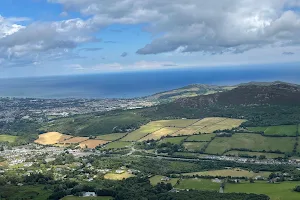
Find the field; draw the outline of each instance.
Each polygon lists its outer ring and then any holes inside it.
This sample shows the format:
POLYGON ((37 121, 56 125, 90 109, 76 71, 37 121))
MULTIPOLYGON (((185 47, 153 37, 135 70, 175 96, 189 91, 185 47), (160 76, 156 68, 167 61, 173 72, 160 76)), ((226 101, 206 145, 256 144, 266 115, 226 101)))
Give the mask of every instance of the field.
POLYGON ((186 173, 182 175, 193 176, 193 175, 206 176, 211 176, 230 177, 228 176, 235 177, 244 177, 253 178, 257 176, 261 176, 267 178, 270 174, 270 172, 266 172, 254 173, 255 172, 239 169, 226 169, 222 170, 217 170, 200 172, 190 173, 186 173))
POLYGON ((104 175, 104 178, 110 180, 121 180, 126 179, 132 177, 134 177, 134 175, 127 173, 129 172, 125 172, 121 174, 109 173, 104 175))
POLYGON ((113 134, 109 134, 97 136, 97 139, 109 141, 114 141, 119 139, 125 136, 127 133, 111 133, 113 134))
POLYGON ((234 149, 232 148, 239 149, 248 149, 254 151, 270 151, 270 150, 274 151, 278 150, 282 152, 292 152, 293 148, 294 145, 296 141, 295 138, 273 137, 265 137, 258 134, 257 134, 238 133, 240 134, 235 134, 231 137, 218 137, 213 140, 208 146, 205 152, 209 154, 222 154, 227 150, 234 149), (286 145, 281 145, 284 144, 286 145))
POLYGON ((152 133, 140 139, 139 141, 156 140, 158 140, 162 138, 164 136, 170 135, 175 132, 181 129, 177 128, 171 127, 165 127, 161 129, 159 129, 159 130, 152 133))
POLYGON ((298 129, 298 125, 280 125, 282 126, 278 126, 260 127, 248 127, 249 130, 257 132, 264 132, 265 135, 279 135, 284 136, 282 135, 291 136, 296 136, 298 129))
POLYGON ((140 128, 139 129, 132 132, 128 134, 128 135, 121 139, 121 141, 136 141, 144 137, 149 134, 154 132, 160 129, 161 129, 161 127, 153 126, 152 126, 148 124, 146 125, 145 125, 140 128))
POLYGON ((182 129, 177 132, 171 135, 174 136, 187 135, 191 135, 198 134, 200 129, 203 127, 197 126, 189 126, 189 127, 182 129))
POLYGON ((300 193, 294 192, 293 189, 295 186, 300 185, 300 182, 285 182, 274 184, 270 184, 264 181, 262 182, 256 182, 252 184, 248 182, 243 182, 240 184, 226 184, 225 189, 225 193, 247 193, 264 194, 268 195, 271 199, 272 200, 299 200, 300 198, 300 193))
POLYGON ((205 118, 192 125, 194 126, 198 126, 203 127, 197 131, 204 133, 212 133, 217 130, 221 130, 230 129, 240 126, 242 123, 246 121, 246 120, 237 119, 225 118, 217 117, 214 117, 210 118, 205 118))
POLYGON ((206 142, 210 141, 214 136, 215 138, 215 134, 203 134, 199 135, 195 135, 191 136, 186 139, 187 142, 190 141, 194 142, 192 141, 199 142, 197 141, 201 142, 205 142, 208 141, 206 142))
POLYGON ((195 152, 199 152, 207 143, 208 142, 184 142, 183 145, 188 151, 195 152))
POLYGON ((167 142, 174 144, 179 144, 184 140, 186 139, 186 136, 182 136, 184 137, 171 137, 165 138, 161 140, 160 139, 160 143, 169 143, 167 142))
POLYGON ((184 128, 189 126, 198 121, 198 119, 177 119, 173 120, 167 120, 153 121, 148 124, 152 126, 165 127, 171 127, 184 128))
POLYGON ((0 200, 1 198, 6 199, 24 199, 41 200, 48 199, 48 198, 51 194, 52 193, 47 190, 44 190, 44 186, 43 185, 27 186, 21 186, 23 187, 8 185, 6 186, 1 186, 0 189, 0 200))
POLYGON ((83 142, 82 142, 78 145, 82 148, 88 148, 93 149, 97 147, 98 146, 103 145, 109 142, 104 140, 98 140, 90 139, 88 140, 87 140, 83 142))
POLYGON ((17 138, 17 136, 5 135, 0 135, 0 142, 7 142, 11 143, 15 142, 15 141, 17 138))
POLYGON ((220 185, 220 183, 217 183, 213 182, 209 179, 200 179, 194 178, 196 179, 185 179, 181 180, 179 184, 175 186, 177 187, 175 188, 182 189, 187 189, 204 190, 215 191, 219 191, 220 185))
POLYGON ((250 156, 255 156, 260 157, 258 156, 263 155, 267 157, 265 158, 269 158, 271 159, 281 157, 283 158, 284 156, 284 154, 270 153, 253 152, 243 151, 230 151, 224 154, 227 155, 233 155, 235 156, 244 155, 246 154, 250 156))
POLYGON ((158 175, 156 175, 154 176, 149 179, 151 184, 154 186, 158 184, 159 183, 163 182, 164 183, 171 183, 173 187, 175 184, 176 184, 179 179, 180 178, 172 178, 168 181, 161 181, 161 179, 165 176, 158 175))
POLYGON ((69 135, 65 135, 57 132, 49 132, 47 133, 46 133, 39 135, 39 139, 35 140, 35 144, 36 143, 44 145, 52 145, 57 143, 62 142, 70 138, 72 138, 73 137, 69 135))
POLYGON ((77 144, 85 141, 89 139, 88 137, 73 137, 73 138, 66 140, 65 140, 60 143, 67 144, 77 144))
POLYGON ((102 148, 105 149, 120 149, 125 148, 130 145, 131 145, 131 142, 117 141, 115 142, 113 142, 109 143, 102 148))
POLYGON ((83 197, 71 196, 67 196, 61 199, 62 200, 111 200, 114 198, 112 197, 107 196, 95 197, 83 197))

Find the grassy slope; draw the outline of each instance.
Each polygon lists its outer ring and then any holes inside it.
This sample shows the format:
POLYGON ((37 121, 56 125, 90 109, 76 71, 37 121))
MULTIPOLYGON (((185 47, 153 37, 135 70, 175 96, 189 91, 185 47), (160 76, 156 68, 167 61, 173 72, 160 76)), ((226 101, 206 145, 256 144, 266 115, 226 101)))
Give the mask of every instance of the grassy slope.
POLYGON ((134 131, 130 133, 125 137, 120 140, 122 141, 135 141, 140 139, 147 135, 156 131, 160 129, 162 127, 158 127, 149 125, 145 125, 143 126, 137 130, 134 131))
POLYGON ((6 197, 9 199, 21 199, 25 197, 32 197, 29 199, 36 200, 44 200, 48 198, 51 194, 51 192, 43 189, 44 186, 42 185, 30 186, 13 186, 9 185, 11 186, 4 186, 0 187, 0 196, 6 197))
POLYGON ((174 144, 179 144, 184 140, 186 139, 186 136, 182 136, 184 137, 175 137, 165 138, 161 140, 160 139, 160 143, 169 143, 167 142, 174 144))
POLYGON ((114 141, 119 139, 125 136, 127 133, 112 133, 114 134, 109 134, 97 136, 97 140, 98 139, 109 141, 114 141))
POLYGON ((258 134, 252 134, 238 133, 240 134, 235 134, 231 137, 218 137, 216 138, 211 142, 206 150, 206 153, 213 154, 222 154, 227 150, 229 150, 233 148, 245 149, 249 149, 255 151, 260 151, 264 150, 268 151, 272 150, 273 151, 279 150, 282 152, 292 152, 293 148, 294 145, 296 141, 295 138, 288 138, 264 137, 258 134), (286 145, 281 145, 284 144, 286 145))
POLYGON ((176 186, 176 188, 183 189, 191 189, 202 190, 219 191, 220 185, 220 183, 215 183, 210 180, 206 179, 185 179, 181 180, 179 185, 176 186))
POLYGON ((192 175, 207 176, 217 176, 226 177, 230 176, 233 177, 244 177, 253 178, 257 176, 262 176, 266 178, 269 176, 271 172, 265 172, 255 173, 251 171, 230 169, 225 169, 223 170, 217 170, 200 172, 186 173, 183 175, 194 176, 192 175))
POLYGON ((151 184, 154 185, 156 185, 161 182, 168 183, 170 183, 174 186, 177 182, 179 179, 177 178, 171 178, 171 180, 167 181, 161 181, 161 179, 165 176, 158 175, 156 175, 154 176, 149 179, 151 184))
POLYGON ((186 141, 210 141, 214 136, 215 138, 215 134, 203 134, 199 135, 195 135, 188 137, 186 141))
POLYGON ((17 137, 18 136, 4 135, 0 135, 0 142, 7 142, 12 143, 16 141, 17 137))
POLYGON ((183 144, 185 148, 189 151, 194 152, 198 152, 208 143, 206 142, 184 142, 183 144))
POLYGON ((103 147, 103 149, 116 149, 127 148, 125 147, 131 144, 131 142, 117 141, 115 142, 113 142, 108 144, 103 147))

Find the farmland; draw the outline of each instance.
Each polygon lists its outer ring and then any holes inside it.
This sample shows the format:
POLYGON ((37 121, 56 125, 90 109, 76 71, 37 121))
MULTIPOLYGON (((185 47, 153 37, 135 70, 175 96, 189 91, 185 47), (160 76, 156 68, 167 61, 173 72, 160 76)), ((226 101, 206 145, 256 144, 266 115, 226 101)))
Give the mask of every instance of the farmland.
POLYGON ((134 177, 134 175, 127 173, 129 172, 125 172, 120 174, 114 173, 109 173, 104 175, 104 178, 110 180, 121 180, 126 179, 132 177, 134 177))
POLYGON ((159 140, 160 139, 164 136, 170 135, 175 132, 181 129, 173 127, 163 127, 165 128, 159 129, 159 130, 152 133, 140 139, 139 141, 155 140, 159 140))
POLYGON ((119 139, 125 136, 126 135, 128 134, 126 133, 111 133, 113 134, 109 134, 97 136, 97 139, 109 141, 114 141, 119 139))
POLYGON ((82 142, 78 145, 82 148, 88 148, 93 149, 97 147, 98 146, 103 145, 107 143, 108 143, 108 141, 102 140, 96 140, 91 139, 87 140, 83 142, 82 142))
POLYGON ((156 185, 161 182, 168 183, 172 184, 173 187, 177 182, 179 179, 180 178, 172 178, 168 181, 164 181, 160 180, 165 176, 158 175, 156 175, 154 176, 149 179, 151 184, 155 186, 156 185))
POLYGON ((125 148, 130 145, 131 145, 131 142, 117 141, 115 142, 113 142, 109 143, 102 148, 105 149, 120 149, 125 148))
POLYGON ((200 135, 195 135, 191 136, 186 139, 187 142, 191 141, 194 142, 194 141, 197 142, 199 141, 200 142, 210 141, 214 136, 215 138, 215 134, 202 134, 200 135))
POLYGON ((238 133, 239 134, 235 134, 231 137, 218 137, 213 140, 208 146, 205 152, 209 154, 223 154, 225 151, 233 149, 248 149, 254 151, 276 151, 278 150, 282 152, 292 152, 293 148, 294 145, 296 141, 295 138, 286 138, 280 137, 282 138, 270 137, 265 137, 258 134, 254 134, 238 133), (286 145, 281 145, 284 144, 286 145))
POLYGON ((181 180, 179 184, 175 186, 177 187, 175 188, 182 189, 187 189, 204 190, 215 191, 219 191, 220 185, 220 183, 216 183, 211 181, 212 180, 206 179, 200 179, 194 178, 196 179, 185 179, 181 180))
POLYGON ((51 145, 61 142, 65 142, 63 141, 70 139, 68 138, 72 138, 72 136, 66 135, 56 132, 49 132, 47 133, 41 134, 37 140, 35 140, 35 144, 36 143, 44 145, 51 145))
POLYGON ((121 139, 121 141, 136 141, 144 137, 149 134, 154 132, 160 129, 161 129, 161 127, 153 126, 152 126, 148 124, 146 125, 145 125, 140 128, 139 129, 132 132, 128 134, 128 135, 121 139))
POLYGON ((296 135, 298 131, 298 125, 282 125, 280 126, 259 127, 249 127, 248 129, 255 132, 264 132, 265 135, 270 135, 287 136, 296 136, 296 135))
POLYGON ((256 152, 240 151, 230 151, 224 154, 227 155, 234 156, 238 157, 236 156, 246 155, 259 157, 259 156, 263 155, 267 158, 273 159, 274 158, 284 157, 284 154, 272 153, 266 153, 256 152))
POLYGON ((171 135, 174 136, 187 135, 191 135, 198 134, 200 129, 203 127, 197 126, 189 126, 189 127, 182 129, 177 132, 171 135))
POLYGON ((160 143, 169 143, 167 142, 174 144, 178 144, 182 143, 182 141, 186 139, 186 136, 182 136, 184 137, 171 137, 165 138, 161 140, 160 139, 160 143))
POLYGON ((89 139, 88 137, 73 137, 73 138, 66 140, 65 140, 59 143, 68 144, 78 144, 89 139))
POLYGON ((182 175, 190 176, 197 175, 202 176, 225 177, 244 177, 253 178, 257 176, 261 176, 267 178, 270 174, 270 172, 266 172, 254 173, 255 172, 239 169, 226 169, 222 170, 217 170, 200 172, 190 173, 186 173, 182 175))
POLYGON ((256 182, 252 184, 248 182, 243 182, 239 184, 226 184, 225 191, 225 193, 233 193, 231 192, 240 193, 247 193, 264 194, 268 195, 271 199, 272 200, 296 200, 300 199, 300 193, 295 192, 292 190, 296 187, 294 186, 300 185, 300 182, 285 182, 273 184, 270 184, 264 181, 260 182, 256 182))
POLYGON ((183 145, 188 151, 195 152, 199 152, 207 143, 208 142, 184 142, 183 145))
POLYGON ((193 124, 199 120, 197 119, 177 119, 173 120, 167 120, 153 121, 148 124, 152 126, 165 127, 171 127, 184 128, 189 126, 193 124))
POLYGON ((11 143, 15 142, 15 141, 17 138, 17 136, 5 135, 0 135, 0 142, 7 142, 11 143))

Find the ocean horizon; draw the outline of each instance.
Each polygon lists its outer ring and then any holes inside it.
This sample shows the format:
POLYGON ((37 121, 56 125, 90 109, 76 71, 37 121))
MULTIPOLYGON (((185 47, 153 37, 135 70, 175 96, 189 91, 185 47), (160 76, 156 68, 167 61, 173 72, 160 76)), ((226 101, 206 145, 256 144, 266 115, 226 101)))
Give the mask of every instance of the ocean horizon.
POLYGON ((281 66, 277 65, 272 67, 268 66, 240 67, 222 67, 202 68, 180 69, 134 72, 96 74, 76 75, 21 78, 10 78, 0 79, 0 97, 35 98, 124 98, 135 98, 148 96, 153 94, 178 88, 193 84, 229 85, 234 85, 247 82, 256 81, 282 81, 294 83, 300 83, 300 69, 297 65, 281 66))

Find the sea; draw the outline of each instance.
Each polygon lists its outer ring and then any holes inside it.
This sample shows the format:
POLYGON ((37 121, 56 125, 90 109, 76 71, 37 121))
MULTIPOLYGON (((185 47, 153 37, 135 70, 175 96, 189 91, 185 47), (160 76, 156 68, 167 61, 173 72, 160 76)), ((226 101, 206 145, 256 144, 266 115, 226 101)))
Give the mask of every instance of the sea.
POLYGON ((282 81, 294 83, 300 83, 300 65, 296 64, 286 65, 277 64, 279 65, 266 65, 225 67, 213 67, 191 68, 148 71, 115 73, 92 74, 78 75, 59 76, 37 77, 15 78, 4 78, 0 79, 0 97, 34 98, 92 98, 96 99, 119 98, 134 98, 148 96, 160 92, 178 88, 192 84, 232 85, 254 81, 264 82, 267 81, 282 81))

